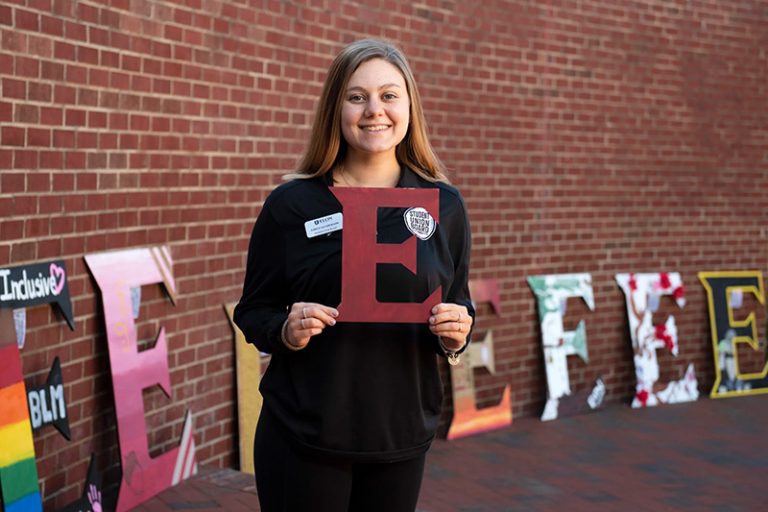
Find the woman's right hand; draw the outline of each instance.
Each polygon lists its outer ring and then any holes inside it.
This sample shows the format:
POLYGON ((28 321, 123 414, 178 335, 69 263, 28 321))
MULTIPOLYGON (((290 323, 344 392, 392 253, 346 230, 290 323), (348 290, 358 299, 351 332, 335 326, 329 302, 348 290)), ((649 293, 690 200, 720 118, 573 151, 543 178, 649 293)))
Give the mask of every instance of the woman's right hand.
POLYGON ((328 326, 332 326, 336 324, 335 318, 340 314, 335 308, 316 303, 302 302, 297 302, 292 305, 287 318, 283 327, 283 340, 289 349, 296 351, 305 348, 309 342, 311 337, 319 334, 328 326))

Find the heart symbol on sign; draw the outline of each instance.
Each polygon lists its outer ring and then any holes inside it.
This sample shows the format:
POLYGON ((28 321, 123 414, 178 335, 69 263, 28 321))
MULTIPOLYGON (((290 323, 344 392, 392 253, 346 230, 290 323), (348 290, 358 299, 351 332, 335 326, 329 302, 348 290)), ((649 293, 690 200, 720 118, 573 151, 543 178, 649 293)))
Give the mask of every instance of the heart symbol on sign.
POLYGON ((50 267, 50 276, 57 282, 52 289, 52 293, 57 296, 59 295, 63 288, 66 282, 66 274, 64 268, 60 267, 54 263, 51 263, 50 267))

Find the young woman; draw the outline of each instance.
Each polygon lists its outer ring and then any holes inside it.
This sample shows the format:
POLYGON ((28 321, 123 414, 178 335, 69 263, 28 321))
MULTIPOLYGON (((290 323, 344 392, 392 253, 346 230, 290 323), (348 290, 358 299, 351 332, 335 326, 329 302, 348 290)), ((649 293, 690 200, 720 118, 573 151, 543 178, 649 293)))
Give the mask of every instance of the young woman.
MULTIPOLYGON (((442 168, 427 139, 424 116, 412 72, 403 54, 389 43, 363 39, 344 48, 330 68, 319 103, 307 151, 292 180, 276 188, 267 199, 254 227, 249 249, 243 295, 235 311, 235 320, 249 341, 273 357, 260 385, 264 401, 257 429, 254 450, 257 489, 263 511, 413 511, 416 507, 426 453, 438 425, 442 396, 436 353, 454 363, 467 343, 474 315, 468 290, 470 234, 464 203, 458 191, 447 183, 442 168), (434 232, 417 240, 417 272, 413 274, 400 265, 379 264, 376 273, 376 297, 379 302, 421 303, 440 286, 443 298, 420 323, 354 323, 337 321, 341 292, 341 259, 343 228, 313 237, 305 228, 306 222, 345 212, 330 187, 394 187, 438 190, 440 203, 439 220, 434 232)), ((375 232, 379 243, 401 243, 413 235, 404 219, 405 208, 380 208, 375 232)))

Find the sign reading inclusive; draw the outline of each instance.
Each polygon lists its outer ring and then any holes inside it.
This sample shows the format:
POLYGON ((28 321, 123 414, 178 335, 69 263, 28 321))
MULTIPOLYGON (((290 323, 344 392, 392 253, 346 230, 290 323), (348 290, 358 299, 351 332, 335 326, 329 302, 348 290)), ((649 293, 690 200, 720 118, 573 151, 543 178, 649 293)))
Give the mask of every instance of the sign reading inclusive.
POLYGON ((5 308, 18 309, 43 304, 56 304, 61 311, 70 329, 74 330, 74 320, 67 278, 66 266, 62 260, 53 261, 8 268, 0 268, 0 307, 5 308))

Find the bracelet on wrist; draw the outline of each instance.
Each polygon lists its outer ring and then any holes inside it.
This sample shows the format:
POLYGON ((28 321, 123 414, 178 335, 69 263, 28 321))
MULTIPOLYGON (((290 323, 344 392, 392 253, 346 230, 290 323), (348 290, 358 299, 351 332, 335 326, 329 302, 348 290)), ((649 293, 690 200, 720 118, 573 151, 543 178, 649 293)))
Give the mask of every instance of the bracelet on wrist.
POLYGON ((447 348, 442 339, 442 337, 438 336, 439 344, 445 355, 450 365, 454 366, 460 364, 460 358, 461 354, 459 353, 467 344, 466 339, 464 343, 460 348, 455 350, 451 350, 447 348))

